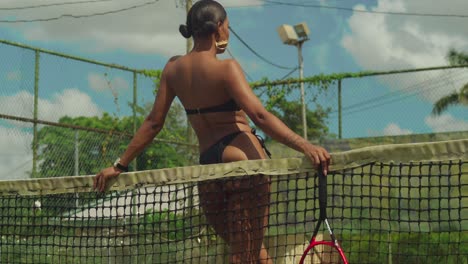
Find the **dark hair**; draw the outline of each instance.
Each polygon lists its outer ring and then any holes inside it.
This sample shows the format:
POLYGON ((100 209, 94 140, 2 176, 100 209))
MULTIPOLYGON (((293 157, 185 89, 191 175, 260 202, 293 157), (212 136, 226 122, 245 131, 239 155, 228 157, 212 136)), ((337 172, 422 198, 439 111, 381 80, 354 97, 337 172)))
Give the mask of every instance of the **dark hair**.
POLYGON ((186 25, 180 25, 179 30, 182 35, 186 38, 190 38, 191 36, 200 37, 205 37, 217 31, 218 25, 219 22, 223 23, 228 15, 222 5, 217 2, 213 0, 200 0, 194 4, 187 14, 187 18, 186 25))

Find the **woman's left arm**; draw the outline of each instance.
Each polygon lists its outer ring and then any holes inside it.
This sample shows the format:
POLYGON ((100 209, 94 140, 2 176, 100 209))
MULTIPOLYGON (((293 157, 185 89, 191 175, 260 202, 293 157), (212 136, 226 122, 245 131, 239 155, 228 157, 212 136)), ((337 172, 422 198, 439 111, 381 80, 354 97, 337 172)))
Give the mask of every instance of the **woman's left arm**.
MULTIPOLYGON (((126 150, 120 158, 120 164, 123 166, 128 167, 129 163, 138 155, 142 152, 145 147, 151 143, 163 127, 167 113, 175 97, 173 90, 169 86, 167 81, 168 75, 171 71, 171 65, 175 59, 171 59, 166 65, 161 75, 160 86, 158 91, 151 111, 133 137, 126 150)), ((107 179, 118 176, 122 171, 113 166, 102 170, 98 173, 94 179, 94 189, 102 192, 105 190, 107 179)))

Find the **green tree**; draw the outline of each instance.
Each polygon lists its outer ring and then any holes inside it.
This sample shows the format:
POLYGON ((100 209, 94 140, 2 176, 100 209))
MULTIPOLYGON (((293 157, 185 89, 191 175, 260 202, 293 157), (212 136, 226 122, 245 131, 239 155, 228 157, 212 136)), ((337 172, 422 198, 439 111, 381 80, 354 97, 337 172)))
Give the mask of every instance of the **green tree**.
MULTIPOLYGON (((129 116, 118 118, 106 113, 99 117, 79 117, 73 118, 65 116, 61 118, 58 123, 108 131, 107 133, 102 133, 50 126, 43 127, 38 131, 39 153, 38 161, 39 167, 39 176, 44 177, 51 177, 75 175, 75 146, 78 141, 79 157, 79 175, 91 175, 108 166, 125 150, 131 138, 130 134, 133 130, 133 117, 129 116), (122 132, 128 135, 123 135, 115 132, 122 132)), ((147 147, 143 153, 137 157, 137 170, 144 170, 187 165, 191 157, 187 154, 192 152, 192 148, 171 143, 155 142, 147 147)), ((180 104, 174 103, 166 119, 165 127, 157 138, 178 142, 185 142, 186 122, 183 122, 183 110, 180 104)), ((152 104, 148 104, 144 107, 137 107, 137 126, 141 125, 152 104)))
MULTIPOLYGON (((450 106, 459 105, 468 105, 468 82, 458 92, 454 92, 439 99, 434 105, 432 111, 432 115, 439 115, 443 112, 447 110, 450 106)), ((468 54, 451 49, 449 52, 447 58, 450 64, 454 66, 457 65, 468 65, 468 54)))
MULTIPOLYGON (((290 128, 298 134, 302 135, 303 128, 301 112, 302 114, 302 106, 300 100, 290 100, 286 97, 290 94, 294 87, 291 85, 287 85, 283 86, 267 86, 265 92, 265 96, 259 96, 263 99, 266 109, 275 115, 280 119, 290 128)), ((330 109, 324 109, 320 104, 315 104, 315 109, 313 110, 309 109, 310 105, 306 109, 307 133, 308 139, 320 139, 330 135, 328 127, 326 123, 330 109)))

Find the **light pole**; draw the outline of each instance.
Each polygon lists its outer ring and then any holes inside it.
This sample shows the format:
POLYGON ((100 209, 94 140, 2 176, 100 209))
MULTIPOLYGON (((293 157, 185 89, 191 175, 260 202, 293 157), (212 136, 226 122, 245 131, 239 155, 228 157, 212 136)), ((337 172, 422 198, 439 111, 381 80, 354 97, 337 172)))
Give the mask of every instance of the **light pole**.
POLYGON ((285 24, 281 25, 277 30, 281 39, 284 44, 297 46, 298 51, 298 55, 300 86, 301 97, 302 113, 303 136, 307 141, 307 127, 306 112, 305 95, 303 79, 303 66, 302 46, 305 41, 309 40, 310 31, 306 23, 304 22, 293 26, 285 24))

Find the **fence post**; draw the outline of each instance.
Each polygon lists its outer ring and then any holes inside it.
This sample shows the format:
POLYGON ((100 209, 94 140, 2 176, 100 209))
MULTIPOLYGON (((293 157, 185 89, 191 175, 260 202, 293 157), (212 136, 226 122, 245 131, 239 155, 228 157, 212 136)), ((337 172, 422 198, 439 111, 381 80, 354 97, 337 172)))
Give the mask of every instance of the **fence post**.
POLYGON ((74 175, 77 176, 79 175, 79 136, 78 132, 79 133, 77 129, 75 129, 74 132, 75 132, 74 143, 74 175))
POLYGON ((339 79, 338 82, 338 131, 339 129, 338 133, 339 139, 342 139, 342 89, 341 87, 342 83, 342 79, 339 79))
POLYGON ((37 159, 38 141, 37 137, 38 131, 37 131, 38 109, 38 103, 39 81, 39 76, 40 56, 40 52, 37 50, 35 50, 35 61, 34 92, 33 115, 33 140, 32 144, 33 152, 32 177, 32 178, 36 178, 37 176, 37 159))
MULTIPOLYGON (((137 75, 136 71, 133 71, 133 105, 132 109, 133 113, 133 135, 135 135, 137 130, 137 118, 136 114, 137 108, 137 75)), ((134 171, 137 171, 137 158, 135 158, 133 162, 134 171)))
MULTIPOLYGON (((79 176, 80 175, 79 170, 79 130, 77 129, 74 130, 75 134, 74 151, 74 174, 75 176, 79 176)), ((75 207, 78 208, 79 206, 79 192, 75 193, 75 207)))

